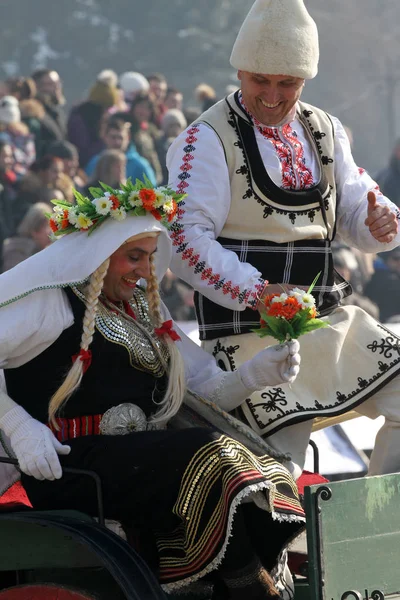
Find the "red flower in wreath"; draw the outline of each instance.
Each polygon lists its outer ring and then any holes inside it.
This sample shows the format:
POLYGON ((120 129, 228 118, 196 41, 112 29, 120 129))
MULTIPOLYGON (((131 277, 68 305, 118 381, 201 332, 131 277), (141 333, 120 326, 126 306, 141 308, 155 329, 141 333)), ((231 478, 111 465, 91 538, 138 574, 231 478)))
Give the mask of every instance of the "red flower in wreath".
POLYGON ((120 204, 118 197, 113 194, 113 195, 110 196, 110 200, 112 203, 112 209, 114 210, 118 208, 119 208, 120 204))
POLYGON ((49 224, 52 231, 54 233, 58 231, 58 227, 56 222, 55 222, 53 218, 50 218, 49 220, 49 224))
POLYGON ((160 212, 156 210, 152 210, 150 211, 153 216, 156 220, 161 221, 162 217, 163 216, 159 213, 160 212))
POLYGON ((146 188, 139 190, 139 198, 141 199, 143 206, 146 210, 151 212, 154 208, 154 205, 157 197, 155 191, 152 189, 144 189, 146 188))

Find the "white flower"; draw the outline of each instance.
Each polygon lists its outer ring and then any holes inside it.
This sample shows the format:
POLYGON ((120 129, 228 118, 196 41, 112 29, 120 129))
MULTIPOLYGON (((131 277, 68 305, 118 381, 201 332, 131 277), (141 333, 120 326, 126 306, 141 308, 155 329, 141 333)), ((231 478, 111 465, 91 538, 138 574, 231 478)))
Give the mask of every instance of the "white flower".
POLYGON ((97 213, 101 215, 108 215, 112 206, 112 202, 108 197, 104 196, 104 197, 94 199, 92 202, 93 204, 96 208, 97 213))
POLYGON ((307 309, 315 306, 315 300, 313 296, 305 291, 300 289, 301 288, 294 288, 290 293, 290 295, 294 297, 302 306, 303 309, 307 309))
POLYGON ((142 205, 142 200, 140 199, 138 191, 134 191, 132 192, 131 192, 128 198, 128 200, 129 204, 133 207, 141 207, 142 205))
POLYGON ((126 217, 126 213, 125 209, 121 207, 111 211, 110 212, 111 215, 115 220, 120 221, 124 220, 126 217))
POLYGON ((303 295, 301 300, 302 308, 308 308, 315 307, 315 300, 313 296, 312 295, 305 292, 303 295))
POLYGON ((71 225, 75 225, 77 224, 78 216, 78 211, 77 207, 70 209, 68 215, 68 219, 71 225))
POLYGON ((77 217, 76 225, 78 229, 87 229, 93 225, 93 222, 90 218, 83 214, 79 214, 77 217))
POLYGON ((175 210, 175 206, 172 198, 168 197, 168 201, 167 201, 163 204, 163 208, 166 213, 169 214, 173 213, 175 210))
POLYGON ((170 196, 166 195, 163 188, 157 188, 154 190, 156 195, 156 199, 154 203, 155 208, 159 208, 166 205, 170 200, 170 196))
POLYGON ((277 296, 273 298, 272 297, 271 304, 276 303, 283 303, 288 299, 288 295, 287 293, 283 293, 279 296, 277 296))
POLYGON ((55 207, 54 205, 53 211, 55 215, 60 216, 63 218, 65 208, 58 205, 56 205, 55 207))
POLYGON ((304 289, 303 291, 301 288, 296 287, 291 290, 290 294, 296 297, 297 295, 301 295, 301 297, 304 293, 304 289))

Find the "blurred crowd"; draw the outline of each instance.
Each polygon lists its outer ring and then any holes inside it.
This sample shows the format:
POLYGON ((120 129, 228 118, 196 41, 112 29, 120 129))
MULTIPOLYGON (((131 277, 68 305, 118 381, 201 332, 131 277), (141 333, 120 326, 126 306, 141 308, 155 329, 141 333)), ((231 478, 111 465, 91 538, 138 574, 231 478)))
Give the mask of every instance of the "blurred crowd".
MULTIPOLYGON (((101 181, 115 188, 128 179, 142 179, 145 174, 154 185, 167 185, 166 153, 173 140, 204 111, 218 100, 215 90, 205 83, 198 85, 189 99, 162 74, 156 73, 146 76, 137 72, 125 72, 119 76, 112 70, 102 70, 89 88, 85 99, 75 104, 68 110, 60 74, 50 69, 39 69, 29 77, 19 77, 0 82, 0 271, 6 271, 49 244, 49 230, 46 214, 51 210, 50 201, 57 198, 74 202, 73 189, 85 194, 101 181)), ((343 302, 357 304, 383 322, 400 321, 400 249, 374 256, 364 255, 336 242, 334 252, 337 271, 352 284, 354 293, 343 302)), ((169 271, 161 284, 162 294, 175 320, 195 320, 192 290, 169 271)), ((375 175, 383 193, 400 206, 400 140, 395 146, 388 168, 375 175)), ((228 85, 226 93, 233 91, 228 85)))

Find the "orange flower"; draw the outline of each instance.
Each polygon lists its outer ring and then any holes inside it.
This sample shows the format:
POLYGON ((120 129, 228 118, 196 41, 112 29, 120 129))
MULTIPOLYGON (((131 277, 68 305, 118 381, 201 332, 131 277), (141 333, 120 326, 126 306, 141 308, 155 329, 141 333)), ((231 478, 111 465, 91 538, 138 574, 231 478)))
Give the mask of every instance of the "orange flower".
POLYGON ((308 318, 311 319, 316 318, 317 316, 317 311, 315 307, 311 307, 309 310, 309 314, 308 318))
POLYGON ((267 314, 271 316, 282 317, 288 320, 292 319, 302 308, 301 304, 293 297, 289 297, 282 303, 278 302, 271 304, 267 312, 267 314))
POLYGON ((154 208, 154 204, 156 200, 156 194, 154 190, 152 189, 141 189, 139 192, 139 198, 141 199, 143 206, 146 210, 151 212, 154 208))
POLYGON ((70 225, 68 218, 68 212, 69 211, 65 210, 63 212, 63 219, 61 222, 61 229, 65 229, 69 227, 70 225))
POLYGON ((168 215, 167 219, 169 223, 170 222, 175 218, 178 208, 178 206, 175 200, 172 200, 173 206, 174 208, 172 212, 168 214, 168 215))
POLYGON ((50 218, 49 220, 49 224, 52 231, 54 233, 58 231, 58 227, 57 224, 53 218, 50 218))
POLYGON ((160 213, 158 213, 160 212, 156 210, 152 210, 150 211, 153 216, 156 220, 161 221, 162 217, 160 213))
POLYGON ((110 200, 112 203, 112 209, 114 210, 120 207, 120 202, 117 196, 113 195, 110 196, 110 200))
POLYGON ((268 295, 264 298, 264 304, 267 309, 270 306, 271 302, 274 297, 278 297, 280 295, 276 293, 268 295))
POLYGON ((265 320, 261 318, 260 321, 260 323, 261 327, 265 327, 267 324, 265 320))

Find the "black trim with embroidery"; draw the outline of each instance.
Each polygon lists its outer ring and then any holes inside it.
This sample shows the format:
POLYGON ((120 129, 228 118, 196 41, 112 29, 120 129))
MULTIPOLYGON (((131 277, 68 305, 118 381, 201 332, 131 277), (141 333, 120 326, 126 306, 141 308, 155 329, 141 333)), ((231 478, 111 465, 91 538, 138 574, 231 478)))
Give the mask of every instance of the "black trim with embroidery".
POLYGON ((379 352, 379 355, 392 362, 377 361, 378 371, 367 380, 356 375, 358 386, 346 395, 339 390, 336 391, 336 401, 329 404, 323 404, 316 399, 313 406, 305 407, 297 401, 294 409, 283 410, 288 404, 285 392, 279 387, 272 388, 260 395, 266 402, 252 402, 250 397, 246 402, 259 428, 264 430, 272 421, 275 425, 268 430, 268 436, 291 424, 297 423, 311 419, 315 416, 335 416, 340 415, 359 405, 377 392, 400 373, 400 339, 384 327, 378 323, 378 327, 384 331, 385 335, 379 343, 375 340, 366 346, 373 353, 379 352), (275 418, 264 421, 257 410, 261 408, 266 415, 275 412, 277 413, 275 418), (295 418, 287 420, 287 416, 298 414, 295 418), (374 385, 372 391, 367 389, 374 385), (387 373, 394 369, 393 373, 387 373))
POLYGON ((234 145, 242 151, 244 164, 236 170, 236 174, 246 176, 247 190, 242 198, 246 199, 253 197, 264 208, 262 217, 267 218, 275 212, 284 216, 288 215, 293 225, 297 216, 307 216, 312 223, 317 212, 321 211, 326 226, 327 225, 326 212, 330 209, 331 186, 329 186, 323 165, 334 161, 322 155, 322 148, 316 137, 320 139, 327 134, 320 132, 316 132, 310 127, 309 122, 300 115, 299 118, 310 134, 310 139, 314 140, 316 149, 320 160, 321 179, 316 185, 304 190, 286 190, 275 185, 265 169, 256 139, 253 125, 249 115, 244 112, 239 100, 239 91, 234 97, 237 106, 235 111, 226 98, 229 113, 228 124, 234 128, 237 138, 234 145), (283 206, 302 206, 314 203, 314 207, 306 209, 301 208, 288 210, 271 205, 267 200, 272 197, 275 201, 283 206), (267 199, 260 198, 254 189, 252 177, 257 186, 267 199))

